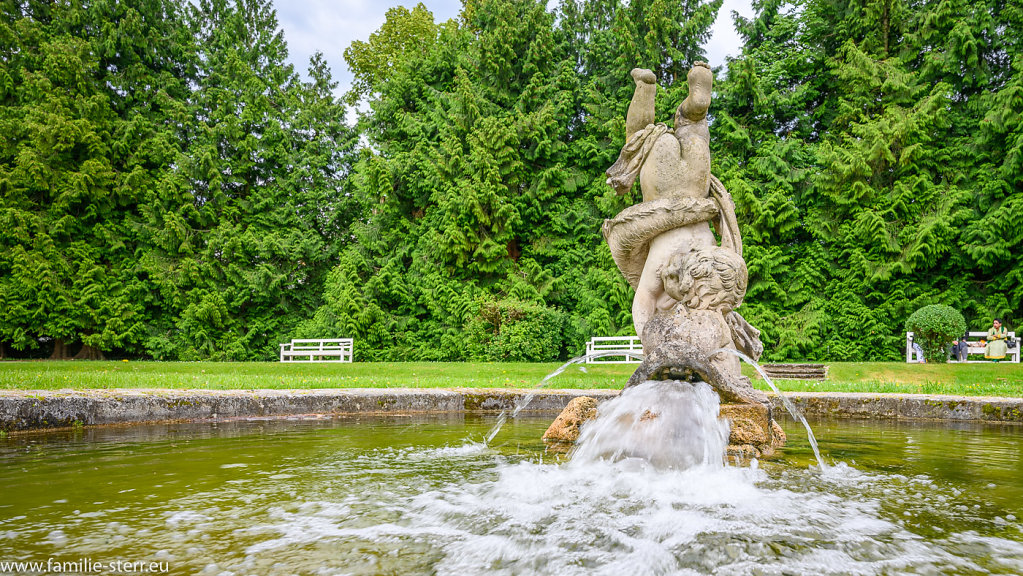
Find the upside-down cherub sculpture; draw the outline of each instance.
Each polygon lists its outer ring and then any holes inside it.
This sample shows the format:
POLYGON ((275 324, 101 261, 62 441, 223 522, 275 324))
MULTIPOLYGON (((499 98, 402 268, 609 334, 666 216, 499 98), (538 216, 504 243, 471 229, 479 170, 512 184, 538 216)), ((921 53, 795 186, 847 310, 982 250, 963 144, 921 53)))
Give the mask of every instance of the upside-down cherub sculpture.
MULTIPOLYGON (((713 75, 707 63, 697 62, 688 74, 689 93, 676 110, 673 127, 653 123, 656 90, 655 77, 651 70, 635 69, 632 74, 636 87, 626 118, 626 142, 617 161, 607 172, 609 184, 620 194, 626 194, 639 179, 644 201, 629 207, 604 223, 603 233, 617 265, 636 292, 632 307, 635 329, 648 351, 645 326, 654 314, 664 292, 661 270, 675 254, 718 245, 712 223, 721 239, 721 246, 742 258, 742 243, 731 197, 719 180, 712 175, 707 116, 711 100, 713 75)), ((732 334, 731 345, 755 359, 764 351, 757 331, 733 310, 725 316, 732 334)))

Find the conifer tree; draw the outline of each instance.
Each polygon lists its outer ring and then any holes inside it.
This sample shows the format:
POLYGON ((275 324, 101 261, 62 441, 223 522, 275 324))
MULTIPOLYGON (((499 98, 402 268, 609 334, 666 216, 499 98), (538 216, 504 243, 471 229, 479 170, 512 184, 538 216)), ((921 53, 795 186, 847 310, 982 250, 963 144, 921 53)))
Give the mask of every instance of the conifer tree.
POLYGON ((819 135, 818 103, 821 96, 813 63, 820 67, 824 55, 800 38, 800 16, 782 1, 757 3, 757 14, 751 20, 736 16, 736 25, 745 42, 740 56, 729 62, 727 72, 719 82, 711 123, 714 169, 734 198, 744 240, 744 255, 751 276, 742 314, 761 330, 768 358, 813 358, 824 333, 822 324, 825 299, 821 291, 826 277, 821 272, 827 265, 804 223, 804 199, 809 189, 814 158, 813 146, 819 135))
MULTIPOLYGON (((385 25, 366 42, 357 42, 345 54, 359 82, 351 97, 365 99, 371 109, 360 124, 374 149, 356 167, 352 184, 365 209, 366 223, 354 227, 357 240, 332 275, 324 306, 303 330, 356 336, 372 343, 361 352, 363 358, 413 358, 548 359, 580 351, 587 337, 631 330, 631 291, 615 266, 599 232, 601 222, 634 200, 614 197, 602 174, 621 148, 632 66, 655 66, 677 93, 685 88, 675 77, 695 61, 719 3, 619 2, 562 3, 557 17, 534 0, 482 0, 465 3, 460 20, 432 25, 424 8, 390 10, 385 25), (539 347, 508 344, 541 326, 558 336, 539 347), (357 306, 346 304, 342 294, 359 302, 357 306)), ((661 108, 668 118, 677 102, 661 108)))
POLYGON ((759 2, 755 19, 738 21, 746 41, 742 56, 731 63, 714 125, 715 157, 737 202, 752 277, 747 301, 764 333, 768 358, 895 359, 904 337, 898 329, 912 311, 924 304, 945 303, 961 307, 969 320, 1006 312, 1007 300, 983 296, 987 284, 973 260, 996 252, 977 219, 988 207, 985 191, 1005 186, 983 162, 983 118, 997 115, 990 88, 1008 81, 1003 43, 994 30, 1007 29, 999 4, 979 5, 953 1, 922 5, 893 1, 836 3, 808 0, 795 9, 781 2, 759 2), (788 178, 792 186, 776 185, 788 178))
POLYGON ((150 288, 136 260, 141 249, 135 230, 142 205, 165 172, 176 143, 166 135, 167 101, 180 96, 178 12, 172 3, 155 0, 128 6, 107 1, 89 4, 5 3, 0 31, 5 52, 0 71, 0 191, 2 195, 0 234, 0 337, 17 349, 32 348, 47 340, 53 341, 53 358, 67 357, 72 346, 81 345, 78 358, 99 358, 103 351, 119 350, 140 353, 149 319, 150 288))
POLYGON ((288 337, 296 324, 319 306, 325 274, 341 249, 352 213, 342 189, 354 140, 332 91, 336 87, 320 54, 311 59, 310 82, 302 82, 287 61, 287 48, 270 2, 260 0, 207 0, 190 7, 188 21, 198 46, 195 84, 187 103, 188 116, 181 138, 185 145, 170 186, 176 188, 179 205, 166 207, 174 217, 165 221, 169 233, 185 240, 177 246, 166 247, 155 257, 169 262, 159 280, 170 309, 179 311, 153 337, 149 345, 158 355, 186 359, 248 359, 273 357, 278 342, 288 337))
POLYGON ((953 3, 949 9, 933 16, 935 25, 924 30, 935 44, 942 35, 949 39, 947 48, 928 61, 935 71, 957 79, 960 97, 955 100, 968 105, 968 114, 957 115, 955 125, 964 154, 965 179, 972 194, 972 217, 959 236, 960 259, 971 281, 962 288, 973 301, 967 320, 975 318, 986 323, 998 316, 1015 327, 1022 318, 1019 312, 1023 302, 1023 262, 1020 258, 1023 240, 1018 224, 1023 216, 1023 63, 1023 8, 1016 3, 991 1, 978 3, 953 3), (955 62, 966 62, 966 74, 954 67, 955 62))

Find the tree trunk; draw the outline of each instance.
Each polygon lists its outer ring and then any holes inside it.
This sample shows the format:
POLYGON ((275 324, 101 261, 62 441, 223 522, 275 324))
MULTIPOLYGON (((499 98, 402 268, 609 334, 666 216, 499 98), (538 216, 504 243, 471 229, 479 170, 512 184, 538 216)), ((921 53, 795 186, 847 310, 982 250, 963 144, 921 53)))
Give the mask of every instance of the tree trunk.
POLYGON ((882 21, 883 43, 884 51, 886 59, 890 55, 889 50, 890 19, 890 0, 885 0, 883 8, 882 21))
POLYGON ((521 255, 521 249, 518 242, 517 238, 512 238, 507 244, 507 252, 513 261, 518 262, 521 255))
POLYGON ((54 344, 53 352, 49 358, 51 360, 65 360, 69 359, 68 353, 66 345, 62 339, 58 338, 59 339, 55 339, 54 344))
POLYGON ((106 360, 101 350, 89 345, 83 345, 82 349, 74 356, 73 360, 106 360))
POLYGON ((0 360, 6 359, 7 357, 7 346, 5 342, 0 342, 0 360))

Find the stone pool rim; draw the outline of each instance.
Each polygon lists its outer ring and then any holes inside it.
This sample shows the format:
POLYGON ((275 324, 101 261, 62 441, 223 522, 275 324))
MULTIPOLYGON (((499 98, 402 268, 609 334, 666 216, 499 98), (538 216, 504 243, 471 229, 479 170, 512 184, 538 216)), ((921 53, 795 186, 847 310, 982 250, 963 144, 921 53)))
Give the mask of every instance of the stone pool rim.
MULTIPOLYGON (((617 396, 621 391, 610 389, 568 389, 546 390, 449 388, 412 389, 408 388, 364 388, 360 389, 290 389, 224 390, 122 389, 0 390, 0 432, 13 433, 93 426, 192 421, 214 421, 255 418, 282 418, 360 414, 466 413, 498 412, 514 408, 517 402, 526 395, 534 396, 524 411, 557 414, 575 396, 590 396, 602 401, 617 396)), ((911 394, 794 392, 785 394, 806 416, 829 418, 969 422, 1023 424, 1023 398, 975 397, 911 394)), ((783 410, 781 401, 776 395, 770 395, 777 408, 783 410)))

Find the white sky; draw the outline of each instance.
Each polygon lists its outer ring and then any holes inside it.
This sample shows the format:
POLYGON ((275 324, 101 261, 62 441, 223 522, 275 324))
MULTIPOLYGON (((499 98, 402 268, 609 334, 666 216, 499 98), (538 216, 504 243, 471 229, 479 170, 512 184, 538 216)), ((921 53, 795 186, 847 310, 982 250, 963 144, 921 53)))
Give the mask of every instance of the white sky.
MULTIPOLYGON (((338 96, 349 89, 352 77, 343 58, 343 51, 355 40, 365 40, 384 23, 387 8, 402 5, 410 8, 416 5, 416 0, 275 0, 275 7, 289 47, 290 59, 299 73, 305 76, 310 58, 317 50, 321 51, 331 68, 334 79, 339 82, 338 96)), ((712 30, 712 37, 705 49, 712 67, 724 65, 726 56, 738 56, 740 41, 732 23, 731 12, 734 10, 747 17, 752 16, 751 0, 725 0, 712 30)), ((438 22, 457 17, 461 7, 461 0, 421 0, 438 22)))

